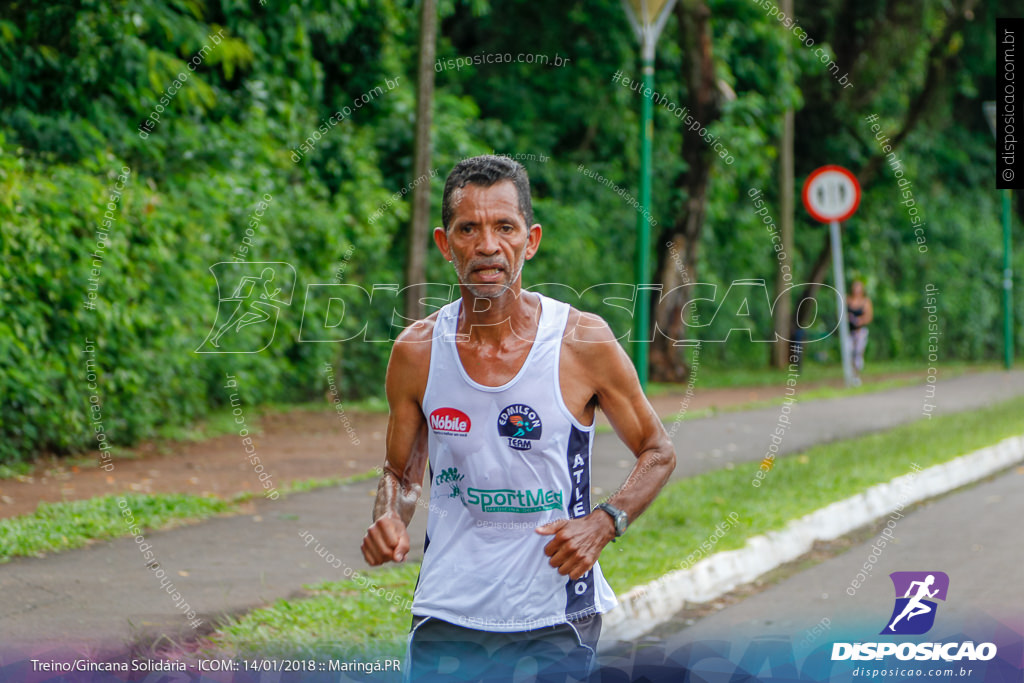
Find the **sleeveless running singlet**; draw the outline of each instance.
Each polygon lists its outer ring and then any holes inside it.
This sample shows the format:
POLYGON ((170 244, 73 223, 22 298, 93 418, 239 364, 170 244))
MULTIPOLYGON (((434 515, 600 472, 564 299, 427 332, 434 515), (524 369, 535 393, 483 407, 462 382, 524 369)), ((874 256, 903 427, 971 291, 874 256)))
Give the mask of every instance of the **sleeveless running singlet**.
POLYGON ((423 410, 428 423, 431 490, 424 555, 411 612, 417 616, 432 616, 467 628, 503 632, 532 630, 611 610, 617 602, 598 565, 577 581, 558 573, 543 550, 552 537, 535 533, 535 527, 558 519, 583 517, 590 512, 590 460, 594 427, 581 425, 564 405, 559 384, 559 356, 570 305, 541 295, 541 316, 536 338, 521 369, 510 381, 499 387, 484 386, 470 379, 457 354, 455 336, 462 299, 442 307, 436 319, 423 410))

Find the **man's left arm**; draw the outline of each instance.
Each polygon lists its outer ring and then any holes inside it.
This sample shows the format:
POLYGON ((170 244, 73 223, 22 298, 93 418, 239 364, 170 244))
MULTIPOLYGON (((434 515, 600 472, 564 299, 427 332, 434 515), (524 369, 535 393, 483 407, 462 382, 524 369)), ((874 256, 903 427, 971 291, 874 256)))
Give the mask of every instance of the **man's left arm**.
MULTIPOLYGON (((634 467, 625 482, 606 502, 625 512, 631 524, 650 505, 673 471, 676 459, 674 448, 664 426, 644 394, 632 363, 606 323, 596 315, 580 313, 574 328, 564 341, 563 353, 568 352, 566 368, 574 377, 591 383, 598 403, 620 438, 636 457, 634 467)), ((575 581, 592 568, 604 547, 615 538, 615 525, 611 515, 602 510, 594 510, 587 516, 571 520, 562 520, 538 527, 537 533, 554 536, 545 548, 551 565, 575 581)))

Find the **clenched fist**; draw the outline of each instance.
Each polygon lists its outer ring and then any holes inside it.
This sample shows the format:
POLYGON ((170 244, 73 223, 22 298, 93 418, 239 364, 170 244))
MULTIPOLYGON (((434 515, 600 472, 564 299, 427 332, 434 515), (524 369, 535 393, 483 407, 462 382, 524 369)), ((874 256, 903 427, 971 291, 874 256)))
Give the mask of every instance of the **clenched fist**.
POLYGON ((614 526, 610 516, 602 512, 588 514, 584 517, 570 520, 562 519, 535 528, 537 534, 554 536, 545 547, 544 553, 550 557, 549 564, 557 569, 560 574, 570 576, 572 580, 577 580, 590 570, 597 561, 602 549, 615 537, 614 526))
POLYGON ((396 516, 392 514, 385 514, 374 522, 368 529, 361 544, 361 549, 365 559, 372 566, 377 566, 389 561, 400 562, 404 561, 410 549, 410 541, 406 525, 396 516))

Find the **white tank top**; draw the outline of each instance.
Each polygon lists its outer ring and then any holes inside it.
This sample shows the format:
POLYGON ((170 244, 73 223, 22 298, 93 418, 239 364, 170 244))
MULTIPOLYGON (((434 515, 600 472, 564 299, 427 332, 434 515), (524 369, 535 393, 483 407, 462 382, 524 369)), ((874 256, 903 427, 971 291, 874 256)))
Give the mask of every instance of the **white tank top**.
POLYGON ((433 333, 429 373, 422 407, 428 423, 431 487, 424 555, 411 612, 418 616, 431 616, 468 628, 489 631, 523 631, 571 621, 614 608, 617 601, 598 564, 576 582, 551 567, 543 548, 553 538, 535 533, 535 527, 555 520, 582 517, 590 512, 590 460, 594 427, 579 424, 564 404, 559 383, 559 357, 570 305, 541 295, 541 315, 536 338, 519 372, 503 386, 484 386, 469 378, 458 356, 455 337, 462 299, 440 309, 433 333))

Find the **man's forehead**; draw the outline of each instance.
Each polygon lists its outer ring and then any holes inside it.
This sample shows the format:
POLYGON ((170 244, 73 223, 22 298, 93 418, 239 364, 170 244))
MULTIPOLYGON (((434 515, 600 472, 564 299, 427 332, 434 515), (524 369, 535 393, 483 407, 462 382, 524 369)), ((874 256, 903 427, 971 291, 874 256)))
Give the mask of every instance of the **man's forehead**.
POLYGON ((504 180, 489 186, 469 183, 460 188, 456 188, 452 193, 452 206, 457 219, 460 206, 469 199, 469 204, 463 208, 474 208, 478 210, 508 210, 513 212, 515 216, 519 215, 518 196, 515 186, 510 180, 504 180))

